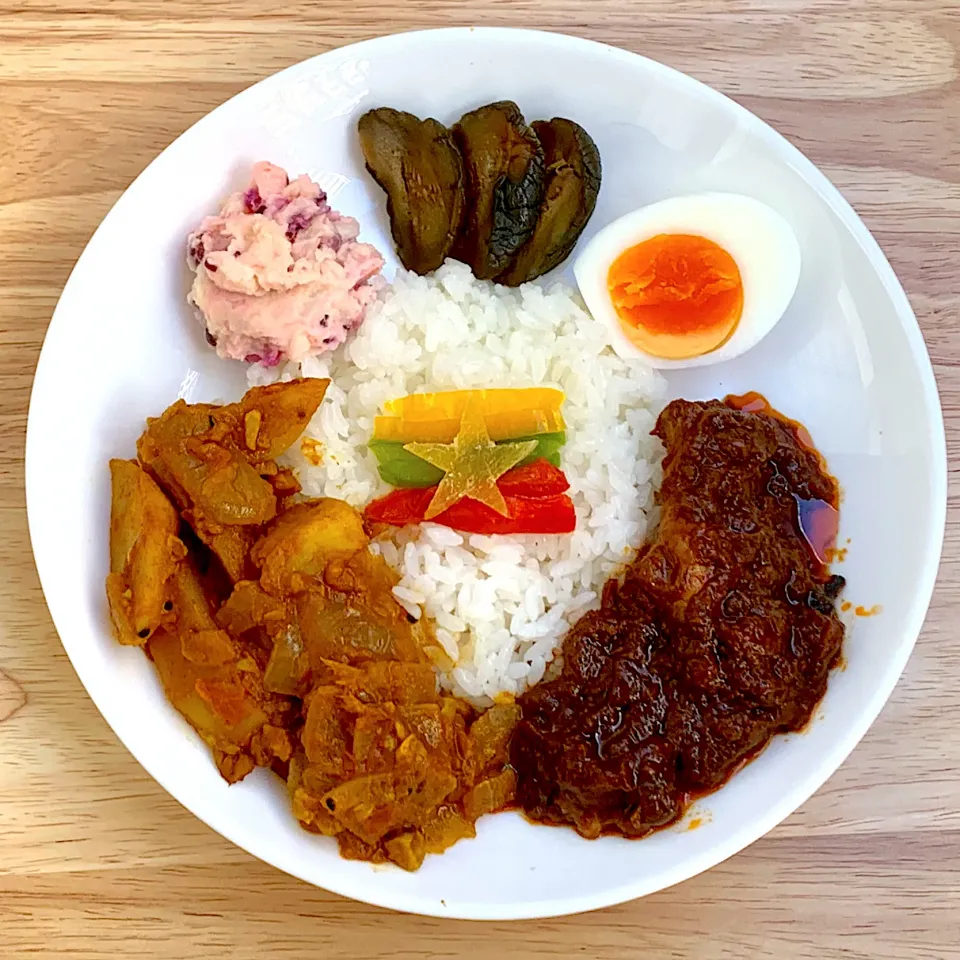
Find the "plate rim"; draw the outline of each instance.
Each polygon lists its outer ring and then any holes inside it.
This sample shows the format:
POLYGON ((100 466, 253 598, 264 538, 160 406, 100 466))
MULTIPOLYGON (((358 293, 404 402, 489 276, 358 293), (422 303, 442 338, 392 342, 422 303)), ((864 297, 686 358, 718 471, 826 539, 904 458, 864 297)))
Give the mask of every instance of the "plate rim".
POLYGON ((153 158, 115 201, 82 250, 61 292, 46 331, 31 387, 25 447, 25 489, 29 535, 43 594, 60 641, 88 696, 113 732, 144 770, 192 815, 244 851, 313 886, 321 886, 291 863, 282 862, 250 838, 237 839, 232 828, 216 826, 198 814, 182 799, 178 788, 156 773, 152 762, 135 751, 90 691, 85 663, 73 654, 59 626, 69 624, 65 616, 55 614, 44 575, 46 551, 34 533, 41 506, 34 491, 39 428, 34 413, 43 384, 50 378, 46 371, 51 352, 46 348, 57 328, 59 312, 86 255, 130 190, 176 145, 190 138, 207 119, 239 101, 315 68, 316 64, 404 43, 409 37, 473 37, 479 42, 504 40, 554 44, 558 51, 578 49, 629 62, 640 61, 675 84, 689 88, 728 111, 742 123, 776 140, 783 161, 797 171, 846 226, 874 269, 906 335, 923 391, 934 476, 930 478, 933 499, 924 565, 914 584, 914 598, 906 620, 910 637, 888 664, 866 707, 811 774, 784 793, 762 818, 726 837, 705 854, 659 874, 652 884, 645 877, 598 894, 534 900, 493 912, 482 904, 460 900, 454 909, 437 907, 432 900, 405 893, 383 893, 344 877, 320 888, 380 907, 425 916, 481 920, 541 919, 589 911, 636 899, 686 880, 715 866, 762 837, 809 799, 836 771, 876 719, 899 680, 921 632, 935 587, 945 533, 947 497, 947 457, 944 421, 931 359, 909 299, 876 239, 841 192, 818 167, 776 129, 726 94, 675 68, 638 53, 593 40, 556 31, 506 27, 462 26, 396 32, 333 48, 282 69, 241 90, 194 122, 153 158))

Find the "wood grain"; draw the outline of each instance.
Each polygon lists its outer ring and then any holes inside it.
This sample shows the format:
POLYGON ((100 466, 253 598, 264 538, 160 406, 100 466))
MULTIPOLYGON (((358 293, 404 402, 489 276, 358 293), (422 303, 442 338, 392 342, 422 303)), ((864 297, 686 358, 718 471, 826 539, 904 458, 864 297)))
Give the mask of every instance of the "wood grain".
POLYGON ((639 902, 577 918, 537 923, 480 925, 400 916, 337 898, 284 876, 233 847, 185 812, 140 769, 103 722, 72 671, 48 617, 30 556, 22 490, 23 439, 32 372, 48 319, 71 266, 100 219, 143 166, 190 123, 251 82, 309 55, 390 29, 477 23, 558 29, 621 45, 676 66, 723 90, 775 125, 825 170, 866 218, 907 288, 930 348, 942 394, 952 454, 960 439, 960 5, 954 0, 412 0, 293 2, 271 0, 0 0, 0 524, 0 610, 0 955, 176 960, 196 956, 237 960, 315 957, 498 957, 510 949, 526 957, 758 958, 880 960, 960 957, 960 596, 960 514, 956 466, 952 467, 949 524, 938 590, 918 648, 885 711, 852 757, 816 796, 764 840, 707 874, 639 902))

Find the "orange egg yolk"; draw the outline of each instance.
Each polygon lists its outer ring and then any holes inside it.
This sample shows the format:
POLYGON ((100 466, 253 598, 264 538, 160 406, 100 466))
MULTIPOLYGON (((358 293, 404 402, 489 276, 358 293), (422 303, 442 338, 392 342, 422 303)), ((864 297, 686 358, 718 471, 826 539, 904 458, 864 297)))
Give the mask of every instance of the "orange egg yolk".
POLYGON ((608 274, 608 288, 612 302, 625 333, 636 346, 649 354, 666 359, 686 359, 702 355, 718 348, 732 335, 741 317, 743 308, 743 288, 739 269, 732 256, 719 245, 703 237, 683 234, 660 234, 627 249, 613 262, 608 274))

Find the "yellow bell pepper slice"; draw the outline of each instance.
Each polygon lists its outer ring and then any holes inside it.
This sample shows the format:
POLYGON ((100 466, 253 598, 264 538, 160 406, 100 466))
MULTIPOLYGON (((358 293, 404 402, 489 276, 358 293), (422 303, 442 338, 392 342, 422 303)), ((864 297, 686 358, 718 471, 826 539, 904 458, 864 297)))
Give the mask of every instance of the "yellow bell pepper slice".
POLYGON ((474 398, 482 415, 486 417, 494 415, 536 410, 558 412, 566 396, 560 389, 533 387, 529 388, 461 390, 431 393, 414 394, 390 401, 384 406, 387 415, 410 421, 461 420, 468 399, 474 398))
MULTIPOLYGON (((543 433, 557 433, 566 430, 564 419, 558 410, 540 409, 522 409, 503 412, 484 414, 484 420, 490 438, 495 441, 523 438, 531 438, 543 433)), ((461 417, 427 420, 413 420, 398 416, 377 416, 374 421, 374 438, 378 440, 408 442, 429 442, 450 443, 456 437, 461 425, 461 417)))

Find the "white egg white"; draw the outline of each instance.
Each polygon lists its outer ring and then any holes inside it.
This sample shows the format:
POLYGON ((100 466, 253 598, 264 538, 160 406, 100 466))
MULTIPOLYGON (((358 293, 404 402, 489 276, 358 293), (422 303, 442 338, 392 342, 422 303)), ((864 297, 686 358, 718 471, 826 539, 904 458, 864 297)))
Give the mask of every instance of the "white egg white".
POLYGON ((660 368, 698 367, 731 359, 752 348, 774 327, 786 310, 798 286, 801 264, 800 248, 794 232, 783 217, 762 202, 739 194, 705 193, 667 199, 633 211, 606 226, 586 246, 573 267, 582 297, 591 313, 610 327, 616 352, 624 358, 642 357, 652 366, 660 368), (686 359, 667 359, 646 353, 628 338, 613 305, 607 284, 610 266, 626 249, 660 234, 684 234, 701 236, 721 246, 734 258, 741 275, 744 298, 742 317, 730 338, 714 351, 686 359))

